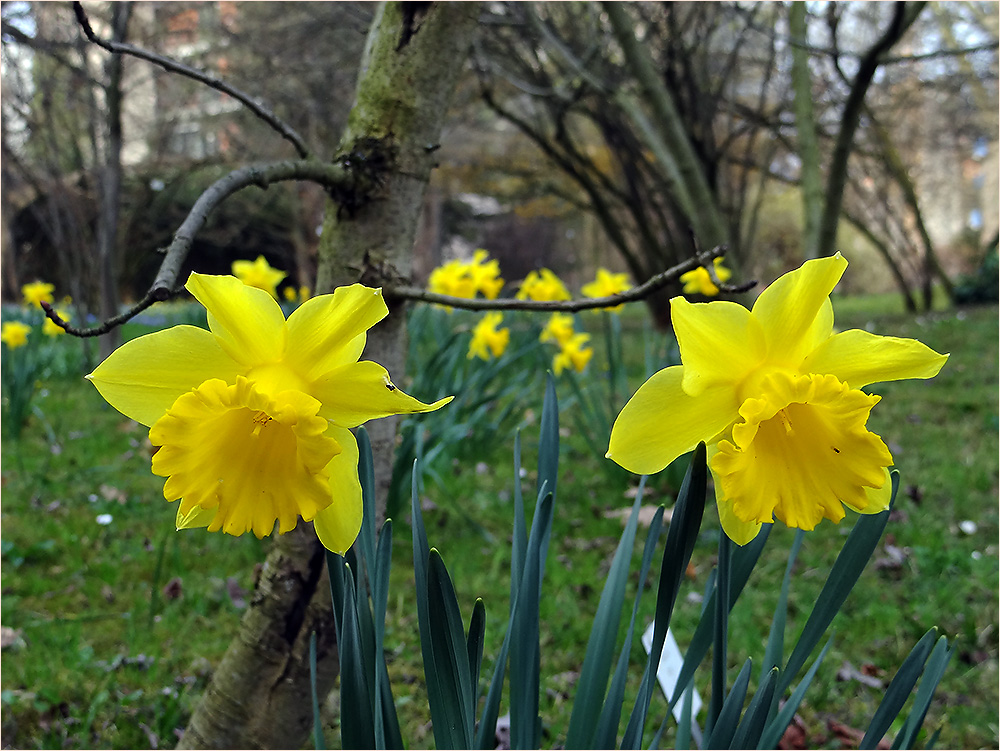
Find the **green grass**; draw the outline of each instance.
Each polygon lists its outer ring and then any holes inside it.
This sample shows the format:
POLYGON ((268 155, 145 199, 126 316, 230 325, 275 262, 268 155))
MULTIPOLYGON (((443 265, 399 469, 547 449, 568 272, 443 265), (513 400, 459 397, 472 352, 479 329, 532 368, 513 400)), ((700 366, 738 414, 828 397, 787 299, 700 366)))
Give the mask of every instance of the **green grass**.
MULTIPOLYGON (((151 475, 145 431, 105 405, 92 387, 78 378, 52 375, 35 401, 45 418, 33 417, 17 444, 3 425, 2 621, 19 639, 2 653, 3 744, 18 747, 142 747, 172 745, 237 627, 241 603, 226 586, 252 591, 255 564, 262 561, 270 542, 173 530, 173 509, 161 499, 162 480, 151 475), (108 526, 96 523, 102 513, 114 517, 108 526)), ((926 628, 935 625, 958 644, 924 727, 941 730, 939 747, 997 747, 997 538, 997 307, 935 312, 916 319, 898 314, 890 298, 835 299, 839 327, 871 327, 876 333, 915 337, 952 357, 937 379, 878 385, 882 397, 869 425, 889 443, 902 476, 902 490, 878 558, 889 558, 886 543, 903 552, 899 567, 868 567, 834 624, 837 639, 800 711, 810 747, 841 747, 829 722, 865 729, 881 692, 835 675, 845 660, 887 682, 926 628), (962 531, 963 521, 975 522, 975 532, 962 531)), ((513 429, 523 428, 524 467, 533 468, 542 393, 539 377, 525 391, 516 367, 542 368, 550 352, 531 350, 522 364, 514 363, 481 386, 497 390, 489 408, 444 444, 423 489, 427 533, 451 570, 466 621, 476 597, 484 597, 488 614, 483 675, 488 680, 506 621, 510 552, 513 429)), ((628 507, 635 479, 593 452, 606 438, 583 414, 568 378, 559 380, 562 445, 559 488, 542 603, 542 715, 547 719, 543 746, 562 743, 577 675, 608 565, 623 527, 604 513, 628 507)), ((422 678, 406 513, 397 518, 386 644, 405 740, 410 747, 432 746, 422 678)), ((730 680, 747 656, 761 657, 792 533, 776 525, 762 560, 731 617, 730 680)), ((850 527, 825 522, 806 538, 793 581, 788 639, 795 637, 850 527)), ((683 650, 698 618, 700 596, 717 551, 718 520, 710 507, 671 626, 683 650)), ((622 318, 629 393, 644 379, 642 310, 635 306, 622 318)), ((650 478, 648 502, 670 504, 678 477, 668 472, 650 478)), ((598 360, 580 383, 601 394, 598 360)), ((656 591, 645 592, 640 629, 650 620, 656 591)), ((636 643, 630 693, 634 695, 643 651, 636 643)), ((705 668, 695 675, 703 699, 708 699, 710 676, 705 668)), ((599 348, 602 341, 597 317, 582 317, 599 348)), ((531 471, 522 479, 527 497, 534 497, 531 471)), ((632 578, 633 591, 643 537, 640 532, 632 578)), ((663 701, 657 696, 651 716, 663 716, 663 701)), ((432 399, 420 384, 415 395, 432 399)))

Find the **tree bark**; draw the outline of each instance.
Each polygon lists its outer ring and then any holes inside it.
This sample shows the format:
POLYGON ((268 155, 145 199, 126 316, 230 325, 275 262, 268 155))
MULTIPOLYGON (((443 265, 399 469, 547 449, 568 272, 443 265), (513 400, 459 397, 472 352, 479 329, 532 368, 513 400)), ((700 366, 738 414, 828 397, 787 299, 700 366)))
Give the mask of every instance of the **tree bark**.
MULTIPOLYGON (((373 22, 389 31, 370 37, 362 63, 355 101, 339 151, 341 158, 377 164, 384 159, 389 167, 375 199, 353 211, 333 203, 328 204, 320 245, 316 291, 328 292, 337 286, 360 281, 376 287, 388 282, 410 282, 413 244, 430 171, 435 165, 443 118, 469 48, 479 8, 476 3, 404 3, 383 4, 373 22)), ((370 331, 364 357, 384 365, 394 379, 403 380, 407 347, 405 315, 400 301, 387 300, 391 314, 370 331)), ((380 522, 391 475, 397 418, 391 417, 367 425, 373 448, 378 516, 380 522)))
MULTIPOLYGON (((472 3, 386 3, 379 8, 370 31, 354 104, 340 153, 354 165, 360 182, 372 181, 378 189, 373 201, 362 206, 329 203, 320 246, 317 293, 330 293, 338 285, 361 281, 377 286, 383 280, 408 279, 415 232, 447 105, 470 44, 478 6, 472 3)), ((323 552, 309 524, 301 524, 297 530, 278 537, 266 563, 259 588, 241 622, 239 632, 215 673, 178 747, 183 748, 301 748, 312 728, 308 655, 309 633, 317 631, 317 690, 322 697, 332 688, 338 669, 330 595, 323 552)), ((405 363, 405 321, 400 305, 390 302, 390 316, 369 332, 366 356, 386 366, 394 377, 401 380, 405 363)), ((373 440, 378 504, 385 504, 384 488, 390 477, 396 424, 381 419, 368 428, 373 440)))

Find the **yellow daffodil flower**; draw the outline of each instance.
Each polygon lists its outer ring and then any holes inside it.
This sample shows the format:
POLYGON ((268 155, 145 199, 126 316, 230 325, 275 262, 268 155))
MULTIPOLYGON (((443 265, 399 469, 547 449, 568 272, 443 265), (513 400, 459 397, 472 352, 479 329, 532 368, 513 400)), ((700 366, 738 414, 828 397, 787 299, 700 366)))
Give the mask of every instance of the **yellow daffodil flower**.
POLYGON ((502 314, 498 312, 486 313, 475 326, 468 354, 469 359, 477 357, 487 361, 492 357, 500 357, 507 348, 510 338, 510 332, 508 328, 497 329, 502 321, 502 314))
MULTIPOLYGON (((581 291, 584 296, 594 298, 609 296, 628 290, 630 286, 627 274, 621 273, 612 273, 602 267, 597 269, 595 281, 582 286, 581 291)), ((619 312, 624 305, 620 305, 603 309, 612 312, 619 312)))
POLYGON ((587 346, 591 335, 584 333, 578 333, 571 336, 567 341, 562 343, 561 350, 553 359, 553 370, 558 377, 564 370, 571 367, 578 373, 583 372, 593 355, 593 349, 587 346))
POLYGON ((530 271, 522 283, 516 295, 516 299, 542 301, 558 301, 571 299, 570 293, 562 281, 550 270, 543 268, 539 271, 530 271))
MULTIPOLYGON (((505 283, 500 276, 498 260, 489 260, 487 251, 478 248, 475 252, 471 261, 456 259, 442 265, 433 270, 428 281, 428 291, 471 300, 479 293, 488 299, 496 299, 505 283)), ((441 305, 450 312, 452 308, 441 305)))
POLYGON ((25 306, 39 306, 42 301, 51 304, 54 302, 54 284, 36 281, 22 286, 22 293, 25 306))
POLYGON ((299 295, 299 302, 304 302, 311 298, 311 289, 307 286, 304 285, 299 287, 298 293, 299 295))
POLYGON ((255 261, 237 260, 232 263, 232 274, 245 284, 268 292, 273 298, 277 299, 277 285, 286 277, 286 273, 271 267, 263 255, 259 255, 255 261))
POLYGON ((30 326, 24 323, 17 321, 10 321, 2 324, 0 328, 0 340, 10 349, 15 349, 27 344, 29 334, 31 330, 30 326))
MULTIPOLYGON (((467 268, 467 264, 459 259, 455 259, 436 268, 432 271, 428 281, 428 290, 435 293, 455 297, 470 299, 475 297, 476 291, 474 282, 467 268)), ((449 306, 437 306, 442 307, 450 313, 453 309, 449 306)))
POLYGON ((608 457, 638 475, 655 473, 702 441, 706 442, 722 527, 731 539, 742 546, 758 535, 761 525, 777 519, 792 527, 811 530, 825 517, 837 523, 845 516, 843 505, 862 513, 877 513, 887 509, 891 493, 888 470, 893 458, 882 439, 866 429, 869 413, 880 397, 859 390, 875 382, 936 376, 947 359, 918 341, 870 334, 859 329, 833 333, 833 311, 829 296, 848 265, 841 254, 811 261, 775 281, 760 294, 751 311, 733 302, 719 301, 694 304, 678 296, 671 301, 671 314, 683 364, 659 371, 643 384, 621 411, 612 429, 608 457))
MULTIPOLYGON (((688 294, 701 294, 705 296, 716 296, 720 291, 713 281, 705 267, 699 267, 682 275, 679 280, 683 285, 683 293, 688 294)), ((713 263, 718 280, 725 283, 733 274, 730 270, 722 265, 722 257, 714 259, 713 263)))
POLYGON ((282 295, 286 302, 293 303, 297 301, 298 297, 296 289, 292 286, 287 286, 282 289, 282 295))
POLYGON ((474 254, 472 261, 468 264, 468 273, 472 280, 475 291, 480 293, 488 299, 496 299, 504 285, 505 281, 500 275, 499 264, 496 259, 488 259, 488 252, 483 249, 477 249, 474 254))
POLYGON ((541 342, 553 342, 561 346, 572 338, 575 332, 574 327, 574 319, 572 315, 558 312, 554 312, 548 320, 539 338, 541 342))
POLYGON ((209 331, 185 324, 127 341, 88 376, 106 400, 126 416, 150 427, 150 442, 158 448, 152 459, 152 473, 165 477, 164 496, 169 501, 179 500, 177 528, 202 527, 235 535, 250 531, 260 538, 271 533, 277 520, 281 534, 295 528, 298 518, 313 522, 321 543, 331 551, 343 554, 356 538, 363 517, 357 442, 349 428, 389 415, 432 411, 451 401, 451 397, 426 405, 396 388, 381 364, 360 360, 368 329, 389 313, 380 291, 357 284, 308 300, 286 319, 271 294, 230 277, 191 274, 185 286, 208 311, 209 331))
MULTIPOLYGON (((61 327, 57 325, 50 319, 46 317, 42 325, 42 333, 47 336, 54 337, 65 334, 65 330, 61 327)), ((67 322, 71 320, 71 315, 63 310, 61 309, 56 309, 56 313, 62 320, 67 322)))

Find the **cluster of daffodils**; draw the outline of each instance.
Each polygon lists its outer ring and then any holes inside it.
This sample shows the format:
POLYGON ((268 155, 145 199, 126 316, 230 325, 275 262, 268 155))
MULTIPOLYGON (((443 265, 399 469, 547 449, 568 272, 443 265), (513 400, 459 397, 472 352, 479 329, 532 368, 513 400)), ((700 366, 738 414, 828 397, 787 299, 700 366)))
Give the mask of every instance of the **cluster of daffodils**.
MULTIPOLYGON (((33 317, 38 319, 42 334, 48 337, 55 337, 65 333, 64 329, 54 323, 41 312, 42 301, 52 306, 55 302, 55 288, 53 284, 40 281, 36 281, 22 286, 23 305, 33 317)), ((29 323, 18 320, 4 322, 0 328, 0 340, 10 351, 28 344, 30 334, 34 327, 29 323)), ((55 312, 65 321, 71 320, 71 314, 67 311, 73 300, 66 295, 55 312)))
MULTIPOLYGON (((499 275, 499 265, 495 259, 489 259, 486 250, 477 250, 471 261, 451 261, 435 269, 430 276, 428 289, 436 293, 465 298, 473 298, 479 292, 489 299, 496 299, 505 282, 499 275)), ((573 316, 557 312, 552 314, 542 331, 540 338, 542 342, 555 344, 558 348, 552 367, 557 376, 569 368, 581 373, 593 356, 589 333, 576 331, 573 316)), ((484 315, 473 328, 468 354, 469 359, 478 358, 485 360, 499 357, 505 352, 510 341, 510 330, 502 326, 503 316, 498 312, 491 312, 484 315)), ((566 284, 551 269, 543 268, 536 271, 531 271, 519 285, 514 299, 538 301, 563 301, 572 299, 566 284)), ((627 275, 612 273, 601 267, 594 281, 583 286, 581 291, 584 296, 595 298, 617 294, 630 288, 627 275)), ((612 312, 620 311, 621 305, 607 309, 612 312)))
POLYGON ((733 302, 690 303, 681 296, 671 300, 671 316, 683 364, 659 371, 641 386, 622 410, 613 427, 607 456, 628 470, 641 474, 656 473, 701 442, 706 442, 722 528, 734 542, 743 545, 755 538, 762 526, 777 519, 791 527, 811 530, 824 518, 837 522, 845 516, 844 506, 866 515, 886 510, 890 500, 892 455, 881 438, 866 428, 870 411, 881 398, 860 390, 874 382, 934 377, 948 359, 917 341, 876 335, 858 329, 834 333, 830 294, 847 268, 847 261, 839 255, 812 261, 778 279, 760 294, 751 311, 733 302))
POLYGON ((471 299, 480 294, 487 299, 496 299, 504 285, 504 279, 500 277, 498 260, 489 259, 487 251, 478 248, 469 262, 457 258, 434 269, 428 281, 428 289, 436 293, 460 298, 471 299))
POLYGON ((343 554, 356 539, 362 519, 362 500, 358 472, 358 445, 351 429, 373 418, 435 410, 450 401, 450 397, 428 405, 398 390, 381 364, 360 360, 368 329, 389 313, 380 291, 357 284, 309 299, 286 319, 271 291, 251 286, 232 276, 191 274, 185 287, 207 311, 209 330, 183 324, 127 342, 87 376, 112 407, 149 428, 149 439, 156 448, 152 461, 152 472, 167 479, 162 490, 167 501, 178 501, 176 528, 204 527, 234 535, 252 531, 258 537, 293 529, 299 520, 312 521, 325 548, 343 554))

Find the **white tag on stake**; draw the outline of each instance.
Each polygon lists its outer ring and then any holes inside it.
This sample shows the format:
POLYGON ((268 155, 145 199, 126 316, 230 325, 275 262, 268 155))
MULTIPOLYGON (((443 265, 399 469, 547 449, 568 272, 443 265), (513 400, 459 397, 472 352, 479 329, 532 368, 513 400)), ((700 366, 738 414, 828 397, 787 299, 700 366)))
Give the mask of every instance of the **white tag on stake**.
MULTIPOLYGON (((677 643, 668 627, 656 674, 657 679, 668 701, 672 698, 684 660, 677 643)), ((640 639, 647 654, 651 653, 655 623, 650 623, 640 639)), ((702 701, 697 691, 693 689, 692 694, 691 717, 696 717, 702 706, 702 701)), ((673 708, 672 713, 678 723, 681 721, 682 701, 678 701, 673 708)))

